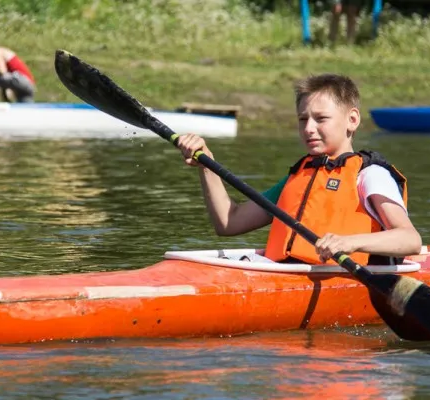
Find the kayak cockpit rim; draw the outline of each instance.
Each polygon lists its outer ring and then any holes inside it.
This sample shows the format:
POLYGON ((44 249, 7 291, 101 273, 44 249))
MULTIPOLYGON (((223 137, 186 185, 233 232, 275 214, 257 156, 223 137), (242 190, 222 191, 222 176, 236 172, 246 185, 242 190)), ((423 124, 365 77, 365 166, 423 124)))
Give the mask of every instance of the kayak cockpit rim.
MULTIPOLYGON (((324 273, 343 274, 349 274, 343 267, 333 265, 288 264, 272 262, 264 262, 257 259, 254 261, 240 260, 240 256, 250 256, 255 255, 264 256, 264 249, 223 249, 221 250, 207 250, 185 251, 167 251, 164 255, 165 259, 181 260, 222 267, 267 272, 293 273, 316 274, 324 273)), ((398 265, 370 265, 366 267, 373 273, 408 273, 418 271, 421 267, 419 263, 411 260, 405 259, 403 263, 398 265)), ((428 254, 428 250, 427 246, 423 246, 421 253, 423 255, 428 254)))

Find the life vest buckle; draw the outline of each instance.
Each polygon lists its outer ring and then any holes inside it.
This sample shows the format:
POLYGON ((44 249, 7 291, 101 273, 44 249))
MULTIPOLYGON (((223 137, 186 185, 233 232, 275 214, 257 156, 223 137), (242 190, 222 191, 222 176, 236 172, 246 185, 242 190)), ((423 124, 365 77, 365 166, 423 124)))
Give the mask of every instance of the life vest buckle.
POLYGON ((328 155, 324 155, 321 162, 321 166, 326 166, 329 162, 329 157, 328 155))

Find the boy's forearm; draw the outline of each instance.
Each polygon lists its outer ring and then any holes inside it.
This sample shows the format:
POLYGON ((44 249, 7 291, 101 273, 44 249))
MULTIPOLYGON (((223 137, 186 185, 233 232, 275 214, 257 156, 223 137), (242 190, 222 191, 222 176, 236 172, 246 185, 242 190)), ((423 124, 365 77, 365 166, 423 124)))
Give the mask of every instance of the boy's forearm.
POLYGON ((389 230, 368 234, 362 234, 354 235, 357 242, 357 251, 375 254, 398 257, 416 254, 419 254, 422 245, 422 241, 421 237, 414 227, 409 228, 396 228, 389 230))
POLYGON ((213 225, 217 234, 222 235, 232 234, 227 231, 230 212, 237 206, 231 199, 226 190, 221 178, 206 168, 200 168, 200 178, 206 205, 213 225))

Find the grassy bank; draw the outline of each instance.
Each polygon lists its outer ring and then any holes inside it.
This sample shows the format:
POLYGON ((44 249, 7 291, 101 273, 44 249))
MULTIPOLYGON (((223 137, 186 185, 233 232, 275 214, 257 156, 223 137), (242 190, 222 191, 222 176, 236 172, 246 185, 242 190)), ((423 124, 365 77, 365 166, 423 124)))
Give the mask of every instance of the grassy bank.
POLYGON ((56 48, 64 48, 103 70, 145 104, 161 108, 173 108, 185 101, 242 105, 241 134, 281 134, 295 125, 292 86, 294 80, 311 73, 333 72, 347 74, 356 80, 361 90, 364 122, 364 131, 373 129, 367 110, 372 107, 394 105, 430 104, 430 62, 427 57, 430 46, 430 26, 428 21, 420 18, 406 19, 386 11, 377 41, 368 41, 370 29, 370 17, 360 16, 360 45, 349 47, 341 44, 333 49, 325 45, 329 15, 324 14, 311 21, 316 45, 304 49, 301 40, 300 18, 290 10, 281 10, 275 14, 257 15, 237 0, 209 0, 205 2, 194 0, 131 0, 127 1, 105 0, 86 2, 76 0, 75 7, 68 7, 73 1, 63 2, 59 0, 50 2, 56 6, 22 15, 11 9, 0 14, 3 34, 3 45, 11 47, 27 61, 36 76, 38 86, 37 101, 77 101, 57 80, 53 67, 53 55, 56 48))

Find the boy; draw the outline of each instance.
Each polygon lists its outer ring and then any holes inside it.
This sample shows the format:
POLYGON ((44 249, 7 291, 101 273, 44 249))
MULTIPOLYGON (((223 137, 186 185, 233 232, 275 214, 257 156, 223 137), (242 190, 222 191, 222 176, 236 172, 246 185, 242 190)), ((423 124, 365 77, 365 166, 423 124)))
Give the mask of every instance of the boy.
POLYGON ((14 101, 21 102, 32 102, 35 89, 35 82, 33 76, 25 63, 11 50, 4 47, 0 47, 0 87, 3 97, 2 101, 6 101, 10 102, 14 101))
MULTIPOLYGON (((265 256, 278 262, 334 263, 330 259, 335 253, 341 251, 352 255, 354 260, 363 264, 377 264, 394 262, 389 257, 402 257, 421 252, 421 238, 409 219, 406 209, 406 180, 395 168, 389 165, 375 152, 354 153, 352 146, 353 137, 360 123, 359 92, 352 80, 340 75, 326 74, 307 78, 295 84, 296 106, 299 123, 299 133, 308 153, 291 168, 289 175, 263 194, 269 199, 321 237, 314 247, 278 220, 273 218, 251 200, 237 205, 228 195, 220 178, 209 170, 202 167, 199 172, 205 200, 216 233, 224 236, 242 234, 272 223, 265 256)), ((213 158, 203 139, 198 136, 190 134, 179 137, 178 145, 188 165, 198 165, 192 158, 193 153, 200 149, 213 158)))

